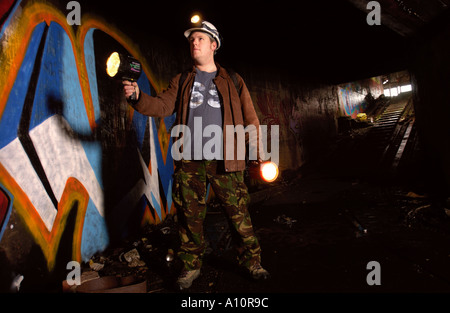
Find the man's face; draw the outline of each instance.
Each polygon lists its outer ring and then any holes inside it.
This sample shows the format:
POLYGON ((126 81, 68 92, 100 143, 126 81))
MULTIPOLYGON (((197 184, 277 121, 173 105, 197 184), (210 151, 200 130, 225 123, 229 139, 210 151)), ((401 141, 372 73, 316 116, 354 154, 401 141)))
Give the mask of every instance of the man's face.
POLYGON ((214 56, 214 52, 217 46, 216 40, 211 40, 209 36, 205 33, 201 32, 194 32, 189 37, 191 57, 197 62, 201 61, 205 61, 214 56))

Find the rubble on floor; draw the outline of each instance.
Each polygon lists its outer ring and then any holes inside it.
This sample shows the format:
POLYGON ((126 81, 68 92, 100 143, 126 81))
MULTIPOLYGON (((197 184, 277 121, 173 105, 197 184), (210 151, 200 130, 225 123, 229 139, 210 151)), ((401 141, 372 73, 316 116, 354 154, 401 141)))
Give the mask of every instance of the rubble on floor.
POLYGON ((152 293, 170 289, 167 285, 167 277, 171 276, 175 277, 174 272, 177 266, 176 258, 167 258, 177 247, 177 241, 178 235, 172 216, 169 216, 164 222, 159 225, 149 225, 144 228, 137 238, 125 240, 118 246, 111 247, 102 252, 95 255, 86 263, 82 264, 81 285, 76 288, 65 287, 65 292, 102 292, 106 293, 117 292, 123 293, 128 292, 138 293, 143 292, 152 293))

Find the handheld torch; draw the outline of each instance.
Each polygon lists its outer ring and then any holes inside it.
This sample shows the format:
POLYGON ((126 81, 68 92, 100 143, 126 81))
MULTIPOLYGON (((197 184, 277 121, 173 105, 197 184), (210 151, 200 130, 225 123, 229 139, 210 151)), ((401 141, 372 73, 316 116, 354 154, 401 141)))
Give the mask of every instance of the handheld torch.
MULTIPOLYGON (((124 81, 130 81, 132 82, 137 81, 140 76, 142 71, 142 67, 140 62, 132 56, 126 55, 121 54, 117 52, 113 52, 108 58, 106 64, 106 71, 109 76, 116 79, 124 81)), ((137 95, 134 92, 129 99, 132 100, 136 100, 137 95)))
POLYGON ((269 161, 265 161, 267 162, 258 163, 257 165, 253 165, 249 167, 249 171, 250 177, 257 179, 261 179, 265 181, 266 182, 273 182, 277 179, 279 174, 279 170, 277 164, 273 162, 269 161))

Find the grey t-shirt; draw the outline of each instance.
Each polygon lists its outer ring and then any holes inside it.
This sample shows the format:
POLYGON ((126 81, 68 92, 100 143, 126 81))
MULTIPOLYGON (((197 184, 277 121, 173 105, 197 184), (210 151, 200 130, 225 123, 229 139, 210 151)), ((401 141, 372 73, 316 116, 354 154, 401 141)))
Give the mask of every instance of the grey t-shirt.
POLYGON ((223 121, 222 116, 222 105, 213 79, 215 78, 217 72, 210 73, 197 70, 194 83, 192 88, 188 114, 187 126, 189 127, 191 135, 191 160, 215 159, 222 158, 222 154, 223 144, 212 144, 212 138, 217 138, 220 134, 220 143, 222 143, 222 131, 218 134, 214 132, 210 133, 211 129, 218 129, 222 130, 223 121), (208 128, 206 133, 204 132, 206 127, 210 125, 216 125, 219 127, 208 128), (203 149, 208 141, 210 141, 207 148, 203 149))

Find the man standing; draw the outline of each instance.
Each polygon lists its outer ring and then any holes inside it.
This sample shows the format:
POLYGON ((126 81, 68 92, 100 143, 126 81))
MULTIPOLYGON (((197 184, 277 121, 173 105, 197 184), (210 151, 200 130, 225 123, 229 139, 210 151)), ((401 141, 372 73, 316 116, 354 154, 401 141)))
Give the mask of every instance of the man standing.
MULTIPOLYGON (((176 162, 172 198, 177 210, 181 244, 178 256, 183 262, 184 268, 177 281, 181 289, 189 288, 199 275, 206 246, 204 238, 203 225, 206 214, 206 194, 208 182, 225 209, 225 212, 240 236, 241 242, 238 251, 239 264, 247 269, 254 279, 267 279, 269 274, 261 265, 261 251, 259 243, 254 233, 248 209, 249 197, 247 187, 244 182, 245 159, 237 158, 235 153, 238 149, 236 137, 232 141, 222 140, 221 151, 214 151, 213 156, 221 155, 210 160, 203 152, 205 138, 201 137, 201 143, 195 134, 191 138, 186 137, 183 145, 194 147, 189 154, 183 153, 183 160, 176 162), (235 152, 229 154, 230 150, 235 152)), ((140 91, 137 83, 124 81, 124 90, 127 100, 135 91, 138 99, 129 103, 139 112, 147 116, 164 117, 176 113, 175 125, 184 125, 195 132, 202 132, 208 125, 213 125, 223 130, 223 138, 227 138, 226 131, 229 127, 254 125, 255 129, 259 129, 259 121, 248 90, 242 78, 236 74, 232 78, 229 72, 214 61, 214 56, 221 45, 221 38, 216 28, 211 23, 204 21, 200 27, 188 29, 184 34, 190 44, 190 51, 194 66, 187 74, 179 74, 170 81, 168 89, 154 97, 148 95, 140 91)))

